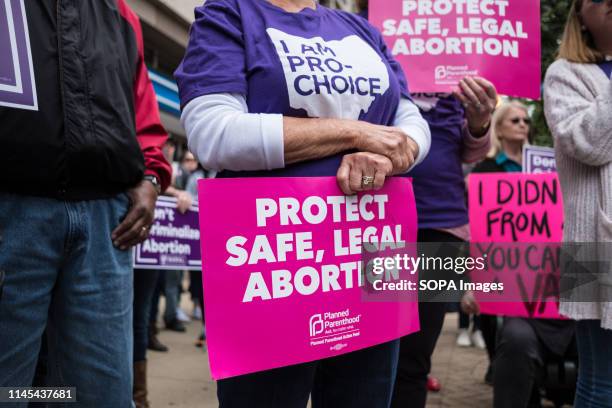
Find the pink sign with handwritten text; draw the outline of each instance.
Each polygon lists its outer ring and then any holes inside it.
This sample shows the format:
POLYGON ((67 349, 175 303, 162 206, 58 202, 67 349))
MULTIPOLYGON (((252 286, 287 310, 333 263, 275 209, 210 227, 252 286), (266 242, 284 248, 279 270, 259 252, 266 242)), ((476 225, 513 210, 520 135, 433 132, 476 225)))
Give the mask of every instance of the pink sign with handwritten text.
POLYGON ((475 293, 483 314, 543 318, 559 318, 558 307, 560 259, 563 227, 563 203, 561 189, 557 174, 492 173, 488 174, 471 174, 469 180, 469 212, 472 243, 471 250, 473 257, 486 257, 486 270, 471 272, 470 277, 473 282, 503 282, 504 292, 475 293))

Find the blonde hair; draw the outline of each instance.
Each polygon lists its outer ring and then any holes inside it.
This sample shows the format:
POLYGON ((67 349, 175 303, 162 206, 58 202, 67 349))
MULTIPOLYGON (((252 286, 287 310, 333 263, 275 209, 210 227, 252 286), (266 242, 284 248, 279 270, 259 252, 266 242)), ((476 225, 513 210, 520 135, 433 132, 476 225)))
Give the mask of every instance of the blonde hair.
POLYGON ((595 46, 591 35, 582 24, 579 14, 584 0, 574 0, 571 7, 565 27, 557 57, 576 63, 597 63, 605 60, 604 54, 598 51, 595 46))
POLYGON ((492 118, 491 125, 491 148, 486 156, 489 158, 494 158, 503 150, 501 140, 499 129, 502 122, 507 116, 509 112, 512 108, 523 110, 528 115, 528 110, 525 105, 518 101, 511 101, 509 102, 505 102, 497 108, 492 118))

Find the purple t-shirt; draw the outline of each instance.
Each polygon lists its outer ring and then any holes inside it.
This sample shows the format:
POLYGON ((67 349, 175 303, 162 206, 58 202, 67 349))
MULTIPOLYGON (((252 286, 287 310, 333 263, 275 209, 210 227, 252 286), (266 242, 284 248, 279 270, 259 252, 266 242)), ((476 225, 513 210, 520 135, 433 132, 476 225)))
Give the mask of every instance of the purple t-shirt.
MULTIPOLYGON (((391 56, 380 33, 364 19, 353 14, 331 9, 318 5, 316 10, 306 8, 298 13, 287 12, 265 0, 208 0, 204 6, 196 8, 196 19, 191 29, 190 40, 185 57, 175 74, 183 107, 191 100, 199 96, 216 93, 238 93, 246 96, 249 112, 281 114, 294 117, 317 117, 362 120, 375 124, 392 125, 400 98, 410 98, 405 77, 399 65, 391 56)), ((284 169, 255 172, 222 172, 221 177, 272 176, 332 176, 336 174, 343 154, 288 166, 284 169)), ((235 137, 250 137, 246 134, 235 137)))
POLYGON ((461 160, 463 147, 463 137, 462 130, 465 118, 463 106, 454 96, 447 94, 415 94, 413 96, 424 118, 428 122, 431 132, 432 138, 430 150, 428 156, 408 174, 413 180, 419 223, 419 228, 451 228, 460 226, 468 223, 468 214, 465 199, 465 184, 462 169, 461 160))
POLYGON ((599 64, 600 68, 603 70, 606 75, 612 79, 612 61, 607 61, 599 64))

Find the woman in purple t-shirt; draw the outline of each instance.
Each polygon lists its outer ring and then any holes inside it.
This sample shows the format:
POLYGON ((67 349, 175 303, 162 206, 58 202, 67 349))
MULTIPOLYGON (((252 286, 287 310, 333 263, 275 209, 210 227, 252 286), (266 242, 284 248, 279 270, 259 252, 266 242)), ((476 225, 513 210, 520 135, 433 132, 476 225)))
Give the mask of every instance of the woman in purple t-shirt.
MULTIPOLYGON (((182 107, 182 122, 187 132, 190 148, 205 168, 219 171, 219 177, 336 176, 343 193, 350 194, 382 187, 386 177, 404 173, 423 160, 429 150, 430 136, 428 125, 410 99, 405 79, 400 67, 389 54, 380 33, 365 20, 357 16, 318 5, 314 0, 208 0, 205 5, 196 9, 196 20, 191 29, 189 45, 183 62, 176 72, 182 107)), ((305 407, 311 394, 313 406, 384 408, 390 404, 398 353, 398 340, 328 359, 251 374, 219 381, 217 393, 221 407, 305 407)))
MULTIPOLYGON (((205 167, 220 171, 220 177, 287 176, 337 176, 339 185, 346 194, 382 187, 386 176, 404 173, 423 161, 429 151, 431 138, 429 128, 410 98, 402 70, 390 54, 379 32, 361 17, 320 6, 313 0, 208 0, 205 6, 198 8, 186 57, 176 73, 183 108, 182 121, 187 131, 190 148, 205 167)), ((390 403, 398 357, 398 342, 395 341, 338 357, 220 381, 217 389, 221 406, 282 407, 306 406, 311 390, 313 406, 356 407, 387 407, 390 403)), ((457 96, 473 114, 468 126, 478 132, 484 132, 488 123, 486 87, 469 78, 457 96)))

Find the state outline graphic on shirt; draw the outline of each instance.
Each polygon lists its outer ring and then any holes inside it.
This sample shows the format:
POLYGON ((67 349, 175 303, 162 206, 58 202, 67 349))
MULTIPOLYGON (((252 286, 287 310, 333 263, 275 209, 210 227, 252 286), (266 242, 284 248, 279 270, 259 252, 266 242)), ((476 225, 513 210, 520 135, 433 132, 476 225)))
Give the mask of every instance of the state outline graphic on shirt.
POLYGON ((274 28, 268 28, 267 32, 279 56, 285 76, 291 109, 304 109, 309 117, 358 119, 362 111, 367 114, 377 96, 383 96, 390 86, 389 72, 380 55, 367 43, 356 35, 349 35, 340 40, 325 41, 322 37, 305 38, 289 34, 274 28))

